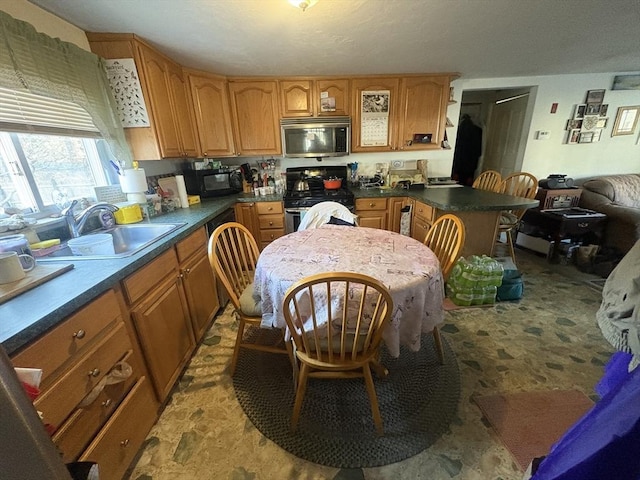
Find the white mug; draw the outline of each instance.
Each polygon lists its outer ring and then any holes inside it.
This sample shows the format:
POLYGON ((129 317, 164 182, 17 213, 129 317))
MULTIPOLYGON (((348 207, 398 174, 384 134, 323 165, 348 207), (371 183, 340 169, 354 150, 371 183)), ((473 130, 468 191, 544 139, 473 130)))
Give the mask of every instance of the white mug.
POLYGON ((35 258, 27 254, 19 254, 13 250, 9 252, 0 252, 0 284, 11 283, 22 279, 26 276, 26 272, 33 270, 36 266, 36 262, 35 258), (22 266, 21 259, 24 259, 29 266, 25 268, 22 266))

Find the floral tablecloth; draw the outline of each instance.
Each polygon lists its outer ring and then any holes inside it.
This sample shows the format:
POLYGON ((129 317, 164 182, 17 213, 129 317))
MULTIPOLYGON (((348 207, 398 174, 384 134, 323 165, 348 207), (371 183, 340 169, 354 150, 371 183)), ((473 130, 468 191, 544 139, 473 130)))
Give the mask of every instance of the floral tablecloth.
POLYGON ((394 303, 391 321, 384 333, 383 338, 391 355, 398 357, 401 344, 406 345, 413 351, 419 350, 421 333, 430 331, 444 320, 444 283, 437 258, 429 248, 412 238, 389 231, 362 227, 325 225, 320 228, 295 232, 275 240, 262 251, 257 264, 254 282, 254 295, 261 298, 263 311, 262 326, 285 328, 286 324, 282 311, 282 303, 287 289, 298 280, 314 274, 331 271, 347 271, 369 275, 384 283, 390 290, 394 303))

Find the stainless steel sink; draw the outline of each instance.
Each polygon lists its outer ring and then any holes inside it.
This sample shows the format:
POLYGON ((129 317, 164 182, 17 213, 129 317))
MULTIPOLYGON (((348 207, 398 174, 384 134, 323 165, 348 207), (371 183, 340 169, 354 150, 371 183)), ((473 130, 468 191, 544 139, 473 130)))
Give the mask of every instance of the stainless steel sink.
POLYGON ((119 225, 110 229, 94 231, 86 235, 91 235, 97 233, 107 233, 112 235, 115 253, 111 254, 85 255, 75 255, 65 242, 58 246, 49 248, 46 255, 39 255, 44 252, 33 252, 39 262, 46 261, 109 259, 127 257, 134 254, 181 227, 186 223, 173 223, 171 224, 141 224, 119 225))

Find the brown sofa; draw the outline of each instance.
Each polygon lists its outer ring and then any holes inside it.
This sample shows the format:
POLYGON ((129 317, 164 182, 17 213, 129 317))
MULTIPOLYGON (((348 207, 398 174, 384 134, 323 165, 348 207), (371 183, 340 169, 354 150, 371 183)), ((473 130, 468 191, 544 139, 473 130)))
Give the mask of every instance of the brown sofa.
POLYGON ((576 182, 583 188, 580 201, 578 206, 607 214, 607 223, 603 245, 615 249, 623 254, 629 251, 640 237, 640 174, 619 174, 593 177, 576 182))

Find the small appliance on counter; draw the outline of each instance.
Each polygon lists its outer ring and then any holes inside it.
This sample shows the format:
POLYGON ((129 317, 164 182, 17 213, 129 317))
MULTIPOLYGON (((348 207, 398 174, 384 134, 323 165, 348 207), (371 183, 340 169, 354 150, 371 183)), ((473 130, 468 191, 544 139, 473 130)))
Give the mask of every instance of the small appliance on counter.
POLYGON ((183 169, 183 174, 187 192, 190 195, 198 195, 202 198, 221 196, 242 192, 243 188, 242 176, 239 171, 223 167, 221 168, 216 168, 200 170, 191 169, 187 168, 183 169))

